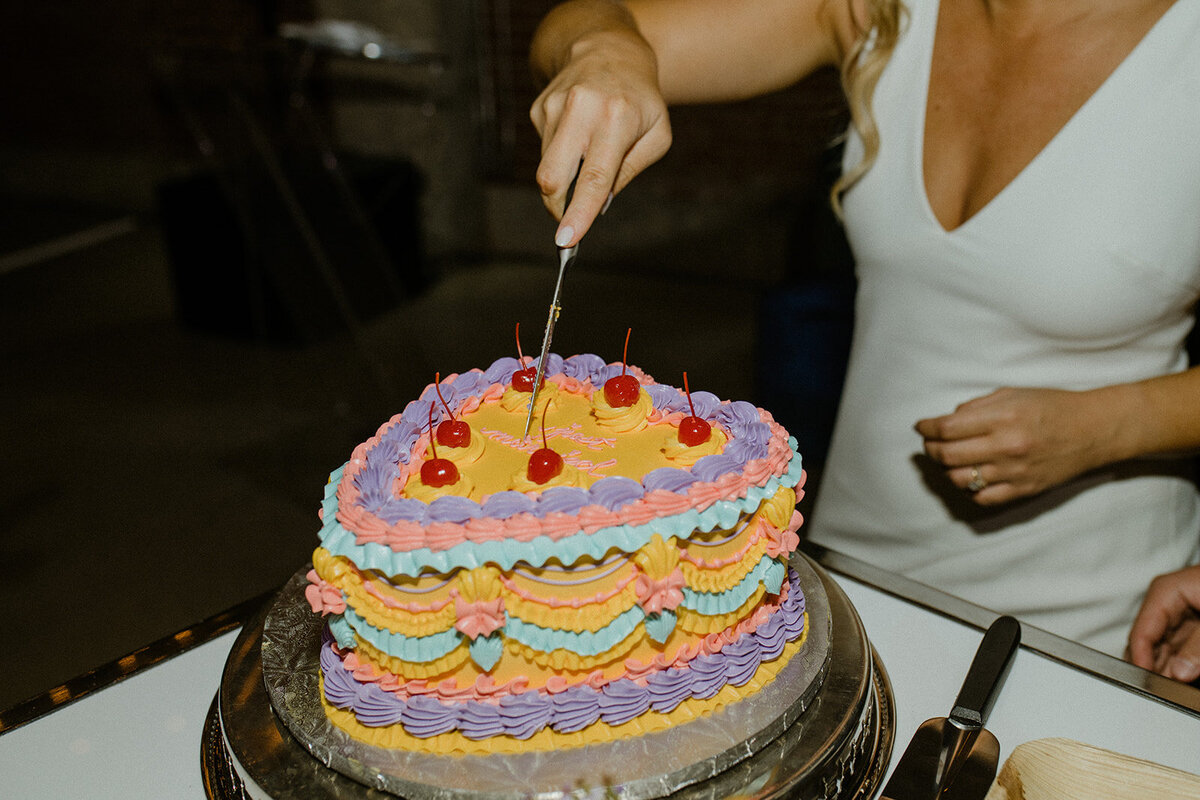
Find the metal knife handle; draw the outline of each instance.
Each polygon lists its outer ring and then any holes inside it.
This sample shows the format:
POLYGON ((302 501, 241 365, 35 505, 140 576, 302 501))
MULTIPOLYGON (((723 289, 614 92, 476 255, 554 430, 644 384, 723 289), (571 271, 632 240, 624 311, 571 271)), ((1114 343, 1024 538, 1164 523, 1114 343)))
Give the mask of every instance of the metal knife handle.
POLYGON ((985 633, 950 714, 950 719, 965 727, 972 728, 982 727, 985 723, 1009 671, 1020 642, 1020 623, 1011 616, 1001 616, 994 621, 985 633))

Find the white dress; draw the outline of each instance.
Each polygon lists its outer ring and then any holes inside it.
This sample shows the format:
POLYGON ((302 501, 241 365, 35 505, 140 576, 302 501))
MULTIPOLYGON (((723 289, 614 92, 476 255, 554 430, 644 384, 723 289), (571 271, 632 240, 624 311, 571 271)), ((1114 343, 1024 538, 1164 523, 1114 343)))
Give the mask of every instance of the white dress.
MULTIPOLYGON (((908 0, 909 22, 873 96, 882 141, 878 161, 845 198, 845 219, 859 280, 854 338, 843 399, 809 531, 811 540, 1118 656, 1150 578, 1195 560, 1200 546, 1200 502, 1185 459, 1145 459, 1105 469, 1031 499, 990 511, 977 506, 924 461, 915 421, 951 412, 958 404, 1007 385, 1085 389, 1180 371, 1188 365, 1183 345, 1200 287, 1200 1, 1179 0, 1041 153, 994 199, 957 229, 945 231, 928 205, 922 175, 924 113, 938 0, 908 0)), ((857 163, 862 144, 851 135, 845 163, 857 163)))

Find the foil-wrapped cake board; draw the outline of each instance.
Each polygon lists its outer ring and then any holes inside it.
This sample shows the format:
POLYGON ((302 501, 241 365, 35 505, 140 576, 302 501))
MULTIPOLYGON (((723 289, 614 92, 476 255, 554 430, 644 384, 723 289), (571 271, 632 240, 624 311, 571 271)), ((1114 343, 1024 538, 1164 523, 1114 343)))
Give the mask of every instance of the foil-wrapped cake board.
POLYGON ((320 704, 318 657, 323 620, 311 612, 304 597, 305 569, 298 571, 271 604, 244 628, 232 650, 205 731, 201 757, 206 788, 211 799, 404 798, 408 800, 477 800, 483 798, 708 798, 745 797, 868 798, 874 795, 890 757, 894 730, 891 687, 850 602, 826 573, 799 553, 792 560, 807 600, 809 638, 799 654, 762 691, 716 712, 660 732, 623 740, 551 752, 462 756, 434 755, 380 748, 357 741, 328 721, 320 704))

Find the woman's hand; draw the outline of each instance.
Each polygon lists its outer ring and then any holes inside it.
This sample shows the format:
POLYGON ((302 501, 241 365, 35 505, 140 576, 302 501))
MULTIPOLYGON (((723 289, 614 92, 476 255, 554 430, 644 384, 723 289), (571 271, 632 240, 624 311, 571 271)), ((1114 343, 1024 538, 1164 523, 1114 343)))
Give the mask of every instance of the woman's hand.
POLYGON ((992 505, 1036 494, 1116 458, 1113 416, 1099 393, 1029 388, 1004 388, 959 405, 952 414, 918 421, 915 428, 924 439, 925 453, 946 467, 949 478, 956 486, 973 492, 976 503, 992 505))
POLYGON ((1200 678, 1200 566, 1192 566, 1157 577, 1152 582, 1132 627, 1129 639, 1128 659, 1136 665, 1182 682, 1190 683, 1200 678))
POLYGON ((630 18, 618 16, 616 7, 601 7, 613 16, 608 23, 573 41, 568 50, 538 54, 538 43, 535 39, 534 61, 552 78, 531 109, 531 118, 542 139, 542 156, 536 177, 545 205, 560 222, 555 241, 560 247, 577 243, 609 202, 630 180, 665 154, 672 140, 666 105, 658 86, 656 58, 652 49, 639 35, 630 18), (577 180, 570 208, 564 208, 567 190, 573 178, 577 180))

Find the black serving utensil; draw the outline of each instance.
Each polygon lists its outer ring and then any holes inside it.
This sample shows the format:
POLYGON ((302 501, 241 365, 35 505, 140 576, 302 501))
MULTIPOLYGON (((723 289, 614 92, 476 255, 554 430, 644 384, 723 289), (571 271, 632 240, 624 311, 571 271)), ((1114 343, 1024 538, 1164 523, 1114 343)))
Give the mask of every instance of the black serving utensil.
POLYGON ((920 725, 896 766, 881 796, 883 800, 983 800, 995 778, 999 754, 999 741, 984 726, 1010 668, 1020 641, 1020 623, 1010 616, 1001 616, 992 623, 982 639, 949 717, 939 717, 927 720, 920 725))

